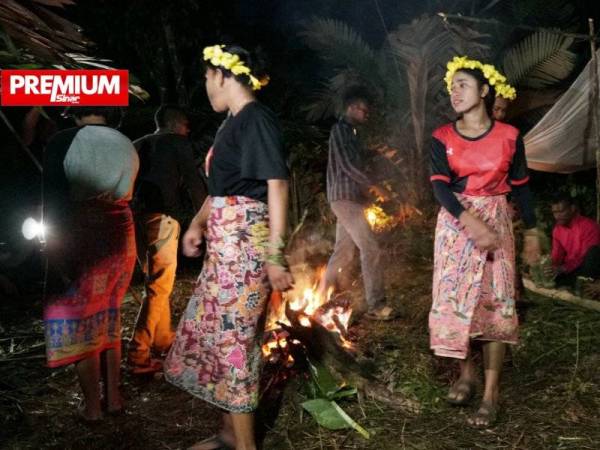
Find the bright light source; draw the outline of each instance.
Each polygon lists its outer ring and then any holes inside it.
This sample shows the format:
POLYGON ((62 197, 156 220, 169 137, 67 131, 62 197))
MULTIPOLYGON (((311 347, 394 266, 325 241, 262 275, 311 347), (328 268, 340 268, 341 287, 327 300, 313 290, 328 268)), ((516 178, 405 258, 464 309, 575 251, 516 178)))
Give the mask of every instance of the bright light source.
POLYGON ((22 226, 22 234, 27 240, 31 240, 37 237, 38 239, 43 240, 45 235, 45 225, 41 222, 39 222, 32 218, 27 218, 24 222, 22 226))

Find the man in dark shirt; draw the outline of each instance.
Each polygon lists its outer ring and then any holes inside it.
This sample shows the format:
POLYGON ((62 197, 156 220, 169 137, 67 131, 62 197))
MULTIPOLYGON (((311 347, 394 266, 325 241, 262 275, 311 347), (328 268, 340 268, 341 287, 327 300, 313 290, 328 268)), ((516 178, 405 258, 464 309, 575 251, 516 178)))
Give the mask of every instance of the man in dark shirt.
POLYGON ((175 279, 180 228, 179 219, 184 207, 181 197, 182 190, 188 192, 194 211, 198 210, 206 197, 206 189, 195 166, 191 144, 188 139, 189 129, 188 117, 180 107, 164 104, 156 111, 155 118, 157 129, 154 134, 147 135, 134 142, 140 158, 140 170, 136 184, 133 202, 138 231, 138 254, 143 263, 146 277, 144 301, 138 316, 133 337, 129 347, 128 362, 132 373, 151 373, 161 369, 160 361, 151 357, 152 353, 159 355, 167 351, 171 344, 174 336, 171 326, 169 302, 175 279))
POLYGON ((356 247, 360 253, 360 260, 365 290, 367 318, 385 320, 393 318, 391 308, 386 306, 381 252, 376 239, 364 215, 364 209, 368 201, 367 195, 369 190, 384 198, 386 194, 373 183, 365 173, 365 151, 357 136, 357 126, 367 123, 369 111, 369 93, 362 87, 349 88, 344 96, 343 103, 344 116, 332 127, 329 142, 329 155, 327 171, 327 198, 337 219, 335 247, 320 285, 320 291, 323 295, 330 287, 339 286, 341 281, 354 261, 356 247))

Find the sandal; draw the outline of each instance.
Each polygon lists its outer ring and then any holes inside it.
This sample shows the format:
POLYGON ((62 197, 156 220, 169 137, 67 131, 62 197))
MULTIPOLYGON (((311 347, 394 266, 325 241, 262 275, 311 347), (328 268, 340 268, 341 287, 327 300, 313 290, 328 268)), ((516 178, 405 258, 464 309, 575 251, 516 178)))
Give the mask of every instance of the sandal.
POLYGON ((498 411, 497 405, 494 405, 490 402, 483 400, 478 410, 472 416, 468 418, 468 423, 472 426, 477 428, 484 429, 488 428, 495 424, 497 419, 498 411))
POLYGON ((365 315, 366 318, 370 320, 387 321, 393 320, 398 317, 398 314, 394 312, 393 308, 389 306, 384 306, 376 308, 370 309, 365 315))
POLYGON ((462 380, 458 380, 450 389, 446 397, 446 401, 451 404, 457 406, 464 406, 469 404, 473 398, 475 393, 475 384, 471 381, 462 380), (455 394, 452 398, 451 394, 455 394))
POLYGON ((202 450, 234 450, 235 448, 226 443, 223 438, 219 435, 215 435, 204 440, 199 442, 188 448, 188 450, 195 450, 201 446, 205 446, 211 444, 215 446, 206 447, 202 450))

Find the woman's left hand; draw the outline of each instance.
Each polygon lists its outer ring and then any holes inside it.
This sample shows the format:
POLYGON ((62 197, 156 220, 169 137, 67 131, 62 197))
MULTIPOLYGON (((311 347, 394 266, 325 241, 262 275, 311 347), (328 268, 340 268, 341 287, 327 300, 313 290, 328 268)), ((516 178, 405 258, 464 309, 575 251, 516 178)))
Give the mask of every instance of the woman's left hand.
POLYGON ((271 287, 275 290, 282 291, 282 292, 292 288, 294 283, 293 277, 287 268, 279 265, 269 264, 267 262, 267 273, 271 287))
POLYGON ((539 262, 541 254, 541 247, 539 237, 535 235, 524 236, 524 246, 523 250, 522 257, 525 263, 530 266, 537 264, 539 262))

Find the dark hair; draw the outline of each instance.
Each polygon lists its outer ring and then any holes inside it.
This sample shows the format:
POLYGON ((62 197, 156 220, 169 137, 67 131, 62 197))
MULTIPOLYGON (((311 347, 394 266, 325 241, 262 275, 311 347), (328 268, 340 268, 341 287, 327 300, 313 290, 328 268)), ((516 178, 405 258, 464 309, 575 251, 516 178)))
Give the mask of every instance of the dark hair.
MULTIPOLYGON (((268 76, 267 73, 267 59, 262 49, 258 48, 251 52, 240 46, 232 44, 233 45, 227 45, 221 50, 239 56, 240 60, 250 69, 251 75, 260 80, 268 76)), ((249 76, 245 74, 235 75, 231 71, 220 66, 215 66, 208 61, 205 61, 205 66, 214 70, 219 69, 225 77, 229 77, 233 76, 237 81, 244 85, 246 85, 251 89, 251 84, 249 76)))
POLYGON ((551 204, 553 205, 557 205, 558 204, 563 203, 568 206, 577 206, 575 199, 569 194, 567 193, 557 193, 552 196, 551 200, 551 204))
POLYGON ((171 127, 188 119, 188 116, 185 110, 177 105, 171 104, 164 104, 158 108, 158 109, 155 113, 154 118, 156 126, 160 128, 171 127))
POLYGON ((94 106, 74 106, 66 109, 63 115, 66 116, 71 116, 78 119, 93 115, 101 116, 105 118, 107 125, 116 128, 120 126, 123 116, 123 112, 122 108, 116 107, 94 106))
POLYGON ((462 72, 467 74, 473 77, 477 82, 478 88, 480 88, 484 85, 488 85, 489 89, 487 95, 483 98, 484 102, 488 115, 492 117, 494 103, 495 101, 496 93, 495 89, 489 82, 485 77, 483 73, 480 69, 474 69, 462 68, 456 71, 458 72, 462 72))
POLYGON ((363 102, 370 106, 372 103, 372 97, 370 92, 366 86, 360 85, 356 85, 348 88, 343 92, 342 97, 342 107, 344 111, 350 106, 358 102, 363 102))

